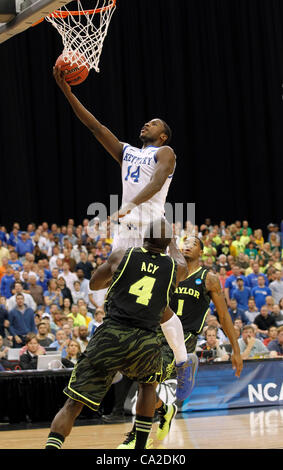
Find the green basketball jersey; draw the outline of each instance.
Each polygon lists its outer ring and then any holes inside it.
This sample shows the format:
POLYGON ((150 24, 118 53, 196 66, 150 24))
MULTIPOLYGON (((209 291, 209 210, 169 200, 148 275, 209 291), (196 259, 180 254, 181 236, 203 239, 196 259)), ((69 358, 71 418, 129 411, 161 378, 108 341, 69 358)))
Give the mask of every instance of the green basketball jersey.
POLYGON ((155 331, 159 325, 162 314, 172 298, 176 284, 176 275, 177 267, 175 261, 167 255, 150 252, 142 247, 140 248, 131 248, 127 250, 113 277, 112 282, 107 292, 105 304, 106 317, 132 327, 151 331, 155 331))
POLYGON ((200 267, 195 272, 190 275, 183 281, 181 281, 176 289, 171 301, 170 304, 171 309, 178 315, 182 323, 184 331, 188 331, 197 334, 202 330, 203 326, 210 302, 210 297, 205 286, 205 282, 208 271, 206 268, 200 267))

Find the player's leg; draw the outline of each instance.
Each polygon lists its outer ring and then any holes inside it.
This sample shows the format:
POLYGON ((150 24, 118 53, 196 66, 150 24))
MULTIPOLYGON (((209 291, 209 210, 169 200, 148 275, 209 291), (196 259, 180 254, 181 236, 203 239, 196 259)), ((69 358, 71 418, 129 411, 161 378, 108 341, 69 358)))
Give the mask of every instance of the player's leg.
POLYGON ((154 384, 144 383, 145 384, 140 384, 136 408, 135 428, 136 432, 136 440, 135 449, 145 449, 150 432, 152 427, 153 419, 155 411, 155 405, 156 399, 155 388, 154 384))
POLYGON ((53 450, 60 449, 62 446, 66 437, 69 435, 76 419, 79 415, 84 405, 81 403, 70 398, 68 398, 63 407, 56 415, 51 424, 50 432, 48 436, 47 442, 45 448, 49 450, 53 450))

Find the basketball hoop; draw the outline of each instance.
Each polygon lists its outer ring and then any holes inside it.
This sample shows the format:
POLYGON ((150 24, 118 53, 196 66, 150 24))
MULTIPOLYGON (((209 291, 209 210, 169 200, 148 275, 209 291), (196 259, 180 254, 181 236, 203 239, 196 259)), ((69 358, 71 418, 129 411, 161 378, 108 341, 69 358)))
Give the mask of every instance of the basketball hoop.
MULTIPOLYGON (((61 35, 64 47, 62 55, 65 62, 74 63, 74 59, 80 56, 80 64, 87 66, 89 70, 93 68, 97 72, 99 72, 99 62, 104 40, 107 34, 109 25, 116 6, 116 0, 94 0, 96 4, 94 9, 84 10, 80 0, 77 0, 77 10, 73 11, 69 11, 66 5, 50 14, 45 19, 51 23, 61 35)), ((37 24, 44 19, 44 18, 36 23, 37 24)))

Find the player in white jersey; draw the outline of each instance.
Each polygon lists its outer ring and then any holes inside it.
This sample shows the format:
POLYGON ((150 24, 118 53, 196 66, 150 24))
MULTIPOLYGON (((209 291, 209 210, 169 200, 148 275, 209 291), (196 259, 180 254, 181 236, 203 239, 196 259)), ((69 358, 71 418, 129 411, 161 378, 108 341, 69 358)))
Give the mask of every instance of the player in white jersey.
POLYGON ((118 214, 119 221, 113 243, 113 250, 118 247, 124 249, 134 246, 142 246, 145 227, 153 220, 158 219, 164 215, 164 206, 169 187, 175 167, 176 159, 173 149, 167 145, 171 138, 171 131, 169 127, 162 119, 156 118, 151 120, 144 125, 140 133, 140 138, 143 144, 140 149, 121 142, 110 130, 99 122, 82 104, 71 91, 71 87, 66 82, 60 67, 56 66, 53 70, 55 80, 69 102, 74 112, 83 124, 87 126, 96 138, 116 161, 120 164, 123 187, 122 205, 118 214))

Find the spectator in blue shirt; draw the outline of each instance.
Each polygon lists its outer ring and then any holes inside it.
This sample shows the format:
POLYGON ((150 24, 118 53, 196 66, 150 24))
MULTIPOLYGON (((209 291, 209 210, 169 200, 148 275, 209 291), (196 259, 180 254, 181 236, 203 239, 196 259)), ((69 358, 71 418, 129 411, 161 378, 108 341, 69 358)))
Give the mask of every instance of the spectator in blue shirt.
POLYGON ((62 358, 65 358, 67 354, 67 345, 69 344, 70 340, 71 339, 68 339, 66 334, 64 330, 62 329, 58 329, 56 332, 56 340, 48 346, 51 347, 56 347, 56 350, 61 353, 62 358))
POLYGON ((9 313, 9 320, 10 324, 9 327, 10 333, 13 337, 13 347, 16 348, 22 347, 24 344, 26 335, 30 332, 38 333, 37 332, 34 320, 34 312, 31 308, 27 308, 24 304, 24 298, 23 294, 16 294, 16 307, 12 309, 9 313))
POLYGON ((230 301, 230 306, 228 309, 230 315, 233 323, 234 323, 235 320, 239 318, 241 319, 243 324, 248 324, 250 323, 249 320, 245 314, 244 310, 240 309, 235 298, 232 298, 230 301))
POLYGON ((265 279, 264 275, 260 274, 258 276, 258 286, 252 288, 251 295, 254 297, 257 308, 260 310, 263 305, 265 305, 267 296, 272 296, 272 293, 270 288, 265 285, 265 279))
POLYGON ((237 278, 241 277, 244 281, 244 285, 247 285, 246 277, 241 274, 240 266, 236 265, 235 264, 232 268, 232 275, 231 275, 226 279, 224 287, 224 292, 227 303, 230 305, 230 300, 233 296, 233 292, 237 287, 237 278))
POLYGON ((269 343, 267 347, 269 350, 270 351, 276 351, 277 355, 282 356, 283 356, 283 326, 282 326, 278 328, 277 333, 278 331, 277 337, 276 339, 270 342, 269 343))
POLYGON ((244 286, 244 282, 242 278, 238 276, 237 281, 237 285, 236 289, 233 290, 233 298, 237 300, 237 304, 239 309, 244 310, 244 311, 248 309, 248 301, 251 295, 251 289, 248 287, 244 286))
POLYGON ((18 224, 14 224, 12 232, 10 232, 9 237, 7 242, 8 246, 13 246, 14 248, 19 240, 20 242, 21 236, 21 231, 20 233, 18 224))
POLYGON ((15 249, 18 254, 20 258, 25 256, 26 253, 33 253, 34 247, 32 240, 30 239, 28 234, 25 232, 23 232, 21 236, 21 238, 16 244, 15 249))
POLYGON ((260 267, 258 263, 256 261, 253 265, 252 270, 253 268, 253 272, 249 274, 246 278, 248 287, 252 288, 257 286, 258 284, 258 277, 259 275, 263 276, 265 281, 265 285, 267 286, 270 284, 266 275, 260 272, 260 267))
POLYGON ((10 253, 10 258, 8 262, 8 263, 12 268, 15 272, 16 270, 18 271, 22 269, 23 267, 23 263, 18 259, 18 255, 16 251, 15 250, 11 250, 10 253))
POLYGON ((1 296, 3 296, 7 299, 11 297, 13 295, 11 291, 11 287, 15 281, 14 274, 13 276, 13 271, 12 267, 8 264, 7 266, 6 273, 2 278, 1 282, 0 287, 1 296))

